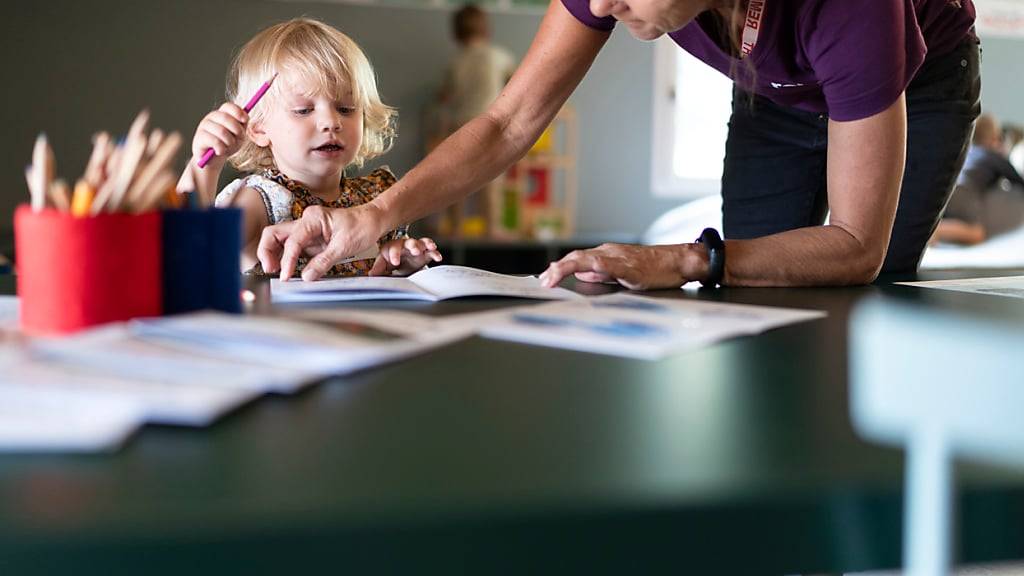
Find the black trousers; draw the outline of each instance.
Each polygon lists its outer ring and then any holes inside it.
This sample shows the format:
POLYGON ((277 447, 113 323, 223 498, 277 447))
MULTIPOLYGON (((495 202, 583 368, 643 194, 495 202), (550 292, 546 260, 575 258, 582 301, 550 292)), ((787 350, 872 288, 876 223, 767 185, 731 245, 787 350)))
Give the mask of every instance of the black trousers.
MULTIPOLYGON (((828 210, 826 170, 827 166, 828 116, 777 105, 765 98, 735 89, 722 181, 724 235, 731 239, 750 239, 799 228, 823 224, 828 210)), ((915 272, 927 243, 949 199, 966 154, 980 108, 980 48, 975 40, 966 41, 949 53, 926 61, 906 90, 908 125, 906 167, 893 231, 882 272, 915 272)))

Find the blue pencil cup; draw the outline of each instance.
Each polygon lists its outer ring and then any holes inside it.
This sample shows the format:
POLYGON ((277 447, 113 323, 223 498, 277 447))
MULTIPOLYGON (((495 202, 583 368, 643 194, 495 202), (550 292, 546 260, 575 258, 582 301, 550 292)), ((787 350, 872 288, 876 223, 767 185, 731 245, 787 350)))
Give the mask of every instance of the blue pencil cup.
POLYGON ((208 309, 240 314, 242 308, 240 296, 241 286, 240 260, 242 211, 236 208, 212 208, 203 210, 188 209, 163 211, 163 280, 164 314, 173 314, 208 309))

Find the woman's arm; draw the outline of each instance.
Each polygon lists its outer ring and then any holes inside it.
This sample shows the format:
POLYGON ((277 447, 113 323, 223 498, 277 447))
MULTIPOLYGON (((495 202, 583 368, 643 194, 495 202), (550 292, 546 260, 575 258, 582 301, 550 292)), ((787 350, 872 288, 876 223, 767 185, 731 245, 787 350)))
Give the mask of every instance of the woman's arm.
POLYGON ((830 215, 828 225, 794 230, 754 240, 727 242, 727 266, 725 283, 731 285, 761 286, 776 285, 841 285, 869 283, 875 279, 885 259, 899 198, 906 155, 906 98, 902 95, 888 109, 871 117, 857 121, 829 123, 827 180, 830 215))
POLYGON ((282 278, 290 277, 299 256, 316 254, 304 267, 303 278, 309 281, 318 278, 335 262, 368 247, 386 231, 434 212, 481 188, 525 154, 582 79, 610 34, 592 29, 579 22, 558 0, 552 0, 528 52, 521 65, 488 111, 468 123, 446 140, 394 185, 370 203, 351 209, 306 211, 300 221, 268 228, 260 242, 259 258, 267 272, 281 270, 282 278))
MULTIPOLYGON (((875 279, 883 264, 897 208, 906 155, 906 99, 902 96, 886 110, 866 119, 847 122, 829 121, 827 184, 831 212, 829 225, 798 229, 750 240, 726 241, 726 264, 723 284, 734 286, 797 286, 865 284, 875 279)), ((688 281, 707 279, 708 263, 704 248, 695 244, 643 247, 608 244, 594 249, 575 252, 550 265, 541 278, 550 287, 572 272, 585 282, 614 280, 632 289, 677 287, 688 281)))

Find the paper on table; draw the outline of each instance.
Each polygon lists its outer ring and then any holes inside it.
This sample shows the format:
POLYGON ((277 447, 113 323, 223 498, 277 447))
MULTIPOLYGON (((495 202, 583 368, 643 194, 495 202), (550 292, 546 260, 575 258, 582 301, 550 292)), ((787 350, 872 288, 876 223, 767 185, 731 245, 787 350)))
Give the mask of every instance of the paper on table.
POLYGON ((9 353, 4 353, 5 384, 27 383, 56 395, 112 395, 135 403, 147 421, 168 424, 205 425, 235 407, 265 392, 290 393, 327 376, 346 373, 407 356, 445 343, 444 337, 419 340, 388 333, 354 321, 331 320, 329 326, 265 317, 245 317, 212 313, 189 315, 108 326, 59 340, 33 341, 28 359, 19 360, 9 353))
POLYGON ((1011 276, 1007 277, 977 278, 931 281, 909 282, 901 282, 896 284, 919 287, 1001 296, 1024 298, 1024 276, 1011 276))
POLYGON ((303 282, 297 279, 287 282, 281 282, 277 279, 271 279, 272 300, 279 303, 288 302, 313 302, 371 300, 416 300, 435 301, 468 296, 492 296, 552 300, 583 299, 581 295, 562 288, 544 288, 536 277, 504 275, 468 267, 445 265, 422 270, 406 278, 394 277, 365 277, 324 279, 314 282, 303 282))
POLYGON ((335 318, 322 314, 305 317, 239 316, 211 312, 170 318, 132 322, 136 333, 147 339, 189 352, 213 354, 249 364, 279 369, 284 363, 292 373, 300 368, 318 376, 340 375, 392 361, 446 343, 452 339, 440 334, 428 339, 411 338, 384 325, 368 323, 353 317, 347 319, 335 318))
POLYGON ((125 378, 117 374, 118 365, 111 366, 113 373, 105 373, 101 370, 84 371, 76 366, 65 363, 36 361, 27 358, 7 363, 0 368, 4 371, 3 384, 26 385, 47 390, 55 394, 113 396, 136 403, 140 408, 144 420, 148 423, 191 426, 207 426, 221 416, 257 396, 258 391, 184 381, 172 382, 125 378))
POLYGON ((299 366, 289 369, 284 358, 279 357, 280 366, 247 364, 231 358, 220 357, 197 346, 189 351, 172 347, 160 342, 140 337, 126 325, 111 325, 58 340, 36 341, 31 345, 35 355, 41 361, 61 365, 68 369, 99 377, 112 375, 126 380, 140 380, 158 384, 183 386, 196 384, 246 391, 256 395, 269 392, 292 393, 312 383, 318 374, 299 366))
POLYGON ((490 314, 488 324, 480 328, 481 335, 486 337, 604 354, 654 360, 678 352, 703 346, 735 336, 755 334, 787 324, 824 317, 825 312, 710 302, 700 300, 655 298, 624 294, 612 294, 578 302, 559 302, 507 310, 503 317, 490 314))
MULTIPOLYGON (((389 331, 386 326, 355 317, 326 317, 300 322, 284 318, 239 316, 214 313, 201 313, 167 318, 142 320, 98 328, 61 339, 31 341, 27 346, 0 346, 0 450, 88 450, 112 447, 141 422, 201 426, 212 422, 221 415, 265 392, 291 392, 326 376, 342 374, 411 355, 463 336, 435 330, 428 324, 422 324, 415 335, 389 331), (134 408, 133 426, 124 428, 120 411, 104 412, 102 399, 134 408), (61 412, 49 407, 64 402, 87 420, 80 423, 61 412), (61 418, 68 419, 69 430, 80 430, 80 440, 65 440, 60 431, 61 418), (7 408, 17 409, 17 417, 7 415, 7 408)), ((413 325, 406 320, 402 330, 413 325)))
POLYGON ((0 452, 90 452, 112 450, 120 446, 142 423, 142 410, 137 403, 108 394, 86 393, 70 393, 33 385, 19 385, 6 382, 0 385, 0 452))
POLYGON ((20 301, 17 296, 3 295, 0 298, 0 329, 14 329, 18 327, 20 315, 20 301))

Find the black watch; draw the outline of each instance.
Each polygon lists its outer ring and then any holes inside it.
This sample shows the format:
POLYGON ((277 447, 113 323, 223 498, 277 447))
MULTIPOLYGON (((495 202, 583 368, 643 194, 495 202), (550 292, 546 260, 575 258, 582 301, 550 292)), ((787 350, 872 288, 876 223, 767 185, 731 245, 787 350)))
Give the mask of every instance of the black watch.
POLYGON ((704 287, 716 287, 721 285, 725 269, 725 245, 718 231, 713 228, 705 228, 695 243, 704 245, 708 255, 709 261, 708 275, 706 279, 700 281, 704 287))

